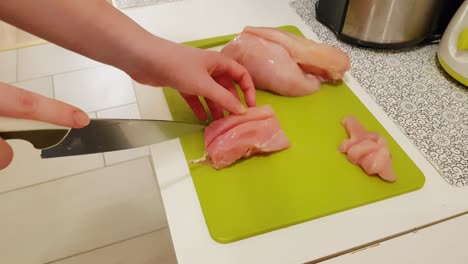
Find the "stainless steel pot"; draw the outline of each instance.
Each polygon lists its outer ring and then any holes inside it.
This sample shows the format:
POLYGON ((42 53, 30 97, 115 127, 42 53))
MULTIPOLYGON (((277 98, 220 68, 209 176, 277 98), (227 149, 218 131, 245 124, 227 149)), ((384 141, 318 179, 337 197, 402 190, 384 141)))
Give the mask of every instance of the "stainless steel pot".
POLYGON ((377 47, 396 47, 411 46, 419 43, 432 41, 440 39, 449 19, 464 0, 319 0, 317 3, 317 18, 323 23, 333 29, 340 39, 350 42, 366 46, 377 47))

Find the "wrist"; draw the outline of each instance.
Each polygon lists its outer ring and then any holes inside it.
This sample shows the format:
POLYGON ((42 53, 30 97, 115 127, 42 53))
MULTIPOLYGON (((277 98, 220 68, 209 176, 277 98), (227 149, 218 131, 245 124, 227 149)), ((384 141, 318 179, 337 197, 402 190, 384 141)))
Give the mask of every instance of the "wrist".
POLYGON ((131 56, 132 57, 131 62, 124 71, 134 80, 142 84, 154 86, 164 86, 171 85, 167 80, 169 79, 170 71, 167 65, 170 59, 167 59, 174 53, 173 49, 176 44, 164 39, 152 35, 144 41, 139 41, 132 47, 131 56))

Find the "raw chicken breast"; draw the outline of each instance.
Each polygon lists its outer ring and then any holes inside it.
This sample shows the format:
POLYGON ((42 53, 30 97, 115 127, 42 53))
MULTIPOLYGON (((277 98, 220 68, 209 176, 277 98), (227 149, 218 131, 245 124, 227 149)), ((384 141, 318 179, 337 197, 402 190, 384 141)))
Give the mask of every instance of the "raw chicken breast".
POLYGON ((322 44, 313 41, 276 28, 258 27, 245 27, 243 31, 233 40, 226 45, 221 51, 223 54, 232 58, 245 67, 249 72, 254 82, 256 88, 273 92, 285 96, 301 96, 308 95, 318 90, 322 82, 332 80, 339 80, 350 67, 350 62, 348 56, 343 52, 337 48, 322 44))
POLYGON ((290 55, 301 67, 306 72, 316 74, 327 80, 338 80, 342 78, 344 74, 350 67, 350 62, 348 56, 344 52, 337 48, 324 44, 319 43, 314 41, 279 29, 266 27, 255 27, 249 26, 244 28, 244 32, 253 34, 264 39, 274 42, 283 46, 288 51, 290 55))
POLYGON ((204 142, 205 146, 210 145, 213 140, 220 135, 223 134, 234 127, 247 121, 262 120, 276 116, 273 109, 270 105, 265 105, 263 106, 249 108, 247 113, 243 115, 229 115, 225 117, 222 121, 218 122, 212 122, 209 126, 205 128, 205 138, 204 142))
POLYGON ((339 151, 347 154, 347 158, 350 162, 359 166, 369 175, 375 175, 375 174, 388 181, 395 181, 397 177, 392 169, 392 163, 391 154, 387 146, 387 142, 382 136, 375 132, 368 132, 358 120, 353 116, 348 116, 342 122, 348 135, 349 139, 343 141, 339 148, 339 151))
POLYGON ((235 60, 247 69, 257 89, 270 91, 274 93, 286 96, 302 96, 310 94, 316 91, 320 88, 321 82, 318 77, 305 73, 291 57, 285 48, 278 44, 263 39, 249 33, 242 33, 225 46, 221 52, 235 60))
POLYGON ((222 169, 234 163, 240 159, 249 157, 258 154, 274 152, 286 149, 290 147, 290 143, 282 129, 278 120, 275 116, 273 109, 268 105, 249 108, 247 113, 243 115, 230 115, 212 122, 205 130, 205 141, 206 157, 213 167, 217 169, 222 169))

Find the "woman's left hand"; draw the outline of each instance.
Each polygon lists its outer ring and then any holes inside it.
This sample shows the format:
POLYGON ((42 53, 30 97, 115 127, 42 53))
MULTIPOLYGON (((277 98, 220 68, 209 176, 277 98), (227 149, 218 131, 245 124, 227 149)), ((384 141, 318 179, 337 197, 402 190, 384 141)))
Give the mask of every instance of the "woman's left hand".
POLYGON ((223 109, 233 114, 245 114, 246 108, 241 102, 237 91, 233 83, 237 83, 242 90, 246 103, 250 107, 255 106, 255 88, 252 80, 247 70, 235 61, 228 57, 218 52, 204 50, 170 42, 166 42, 166 45, 159 44, 157 53, 151 61, 151 55, 145 71, 137 72, 134 74, 129 73, 135 80, 144 84, 155 86, 169 86, 178 90, 195 114, 201 120, 207 120, 207 114, 198 96, 204 97, 214 119, 223 118, 223 109))

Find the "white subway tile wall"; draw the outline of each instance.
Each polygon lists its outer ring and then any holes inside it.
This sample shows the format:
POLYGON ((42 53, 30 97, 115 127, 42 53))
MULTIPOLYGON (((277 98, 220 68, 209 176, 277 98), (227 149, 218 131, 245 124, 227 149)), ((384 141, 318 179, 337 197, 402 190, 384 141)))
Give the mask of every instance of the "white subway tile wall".
POLYGON ((7 50, 9 51, 4 51, 0 52, 0 82, 12 83, 17 81, 17 50, 7 50))
POLYGON ((0 233, 1 263, 42 263, 81 253, 163 228, 167 225, 160 196, 149 158, 143 158, 136 160, 53 181, 28 188, 0 195, 0 233))
POLYGON ((33 92, 50 98, 54 98, 53 81, 51 76, 47 76, 49 77, 45 77, 23 81, 12 83, 12 85, 33 92))
POLYGON ((50 43, 21 49, 18 50, 18 81, 36 78, 59 73, 72 71, 90 67, 96 67, 102 64, 56 45, 50 43))
POLYGON ((51 263, 58 264, 72 264, 95 263, 125 263, 148 264, 177 264, 174 249, 170 243, 171 239, 170 233, 168 228, 164 228, 138 237, 114 244, 75 256, 74 256, 51 263))
POLYGON ((54 75, 54 84, 55 98, 78 107, 87 112, 96 111, 103 109, 115 107, 135 102, 136 100, 132 82, 129 76, 120 70, 110 66, 99 67, 54 75))

